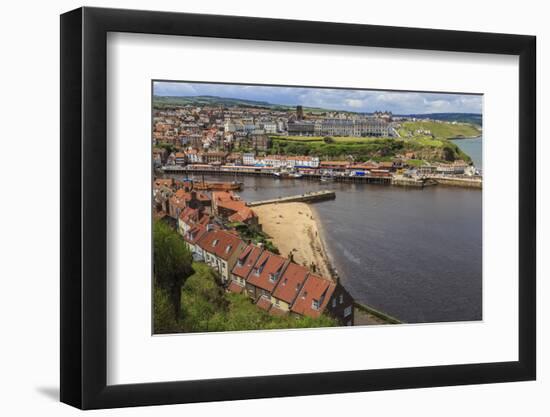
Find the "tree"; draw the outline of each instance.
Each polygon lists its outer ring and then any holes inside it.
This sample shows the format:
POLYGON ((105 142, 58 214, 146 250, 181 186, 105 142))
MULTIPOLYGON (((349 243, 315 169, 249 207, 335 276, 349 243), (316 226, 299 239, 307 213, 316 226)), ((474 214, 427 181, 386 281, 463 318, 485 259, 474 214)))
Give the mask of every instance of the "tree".
POLYGON ((179 327, 174 315, 173 307, 166 292, 155 285, 154 292, 154 296, 153 305, 154 309, 153 320, 154 334, 173 333, 179 331, 179 327))
POLYGON ((173 309, 175 320, 179 319, 181 308, 181 289, 187 278, 193 274, 192 261, 192 256, 179 235, 167 225, 159 220, 154 223, 154 275, 156 283, 160 289, 164 290, 168 295, 173 309))

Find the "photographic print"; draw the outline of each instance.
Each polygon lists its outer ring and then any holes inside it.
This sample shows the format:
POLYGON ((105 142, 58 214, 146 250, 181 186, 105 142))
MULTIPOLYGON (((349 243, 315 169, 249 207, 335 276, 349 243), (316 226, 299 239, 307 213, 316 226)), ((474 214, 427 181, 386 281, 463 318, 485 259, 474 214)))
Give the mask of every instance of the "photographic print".
POLYGON ((161 334, 472 321, 482 320, 482 94, 239 84, 153 80, 152 89, 153 334, 161 334))

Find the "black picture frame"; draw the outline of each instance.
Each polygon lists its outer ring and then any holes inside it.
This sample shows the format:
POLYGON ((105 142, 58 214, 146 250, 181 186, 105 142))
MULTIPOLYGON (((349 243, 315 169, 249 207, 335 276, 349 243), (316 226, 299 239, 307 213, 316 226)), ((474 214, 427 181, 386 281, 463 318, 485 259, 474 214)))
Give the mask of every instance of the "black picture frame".
POLYGON ((61 358, 61 401, 81 409, 89 409, 322 394, 532 380, 536 377, 536 117, 536 38, 532 36, 288 20, 96 8, 84 7, 61 15, 61 358), (121 32, 277 41, 514 55, 519 56, 519 225, 519 361, 505 362, 300 374, 107 386, 107 304, 106 266, 107 212, 107 97, 106 49, 108 32, 121 32))

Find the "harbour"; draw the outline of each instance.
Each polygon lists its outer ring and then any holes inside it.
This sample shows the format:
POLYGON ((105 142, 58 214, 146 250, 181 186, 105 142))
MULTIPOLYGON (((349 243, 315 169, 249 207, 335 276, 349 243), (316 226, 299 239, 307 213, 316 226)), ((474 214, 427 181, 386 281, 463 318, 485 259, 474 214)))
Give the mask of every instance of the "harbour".
MULTIPOLYGON (((243 187, 239 194, 244 201, 263 201, 327 190, 336 192, 336 198, 311 205, 319 226, 332 265, 357 302, 374 308, 407 323, 476 320, 481 319, 481 233, 481 194, 479 190, 459 187, 389 187, 357 182, 324 182, 299 179, 278 179, 272 176, 237 176, 243 187)), ((227 175, 204 175, 206 181, 227 181, 227 175)), ((179 179, 187 178, 182 174, 173 176, 179 179)))

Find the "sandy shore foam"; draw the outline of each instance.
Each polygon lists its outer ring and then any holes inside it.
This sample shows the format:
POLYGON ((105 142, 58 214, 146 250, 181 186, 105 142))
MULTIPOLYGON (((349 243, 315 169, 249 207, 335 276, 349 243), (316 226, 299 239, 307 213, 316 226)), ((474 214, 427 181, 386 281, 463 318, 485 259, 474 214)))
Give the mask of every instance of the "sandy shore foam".
POLYGON ((314 264, 316 273, 327 278, 331 278, 329 260, 322 239, 318 224, 313 211, 307 203, 284 203, 282 204, 271 204, 254 207, 264 231, 278 248, 282 256, 288 257, 292 253, 294 261, 311 269, 314 264))

